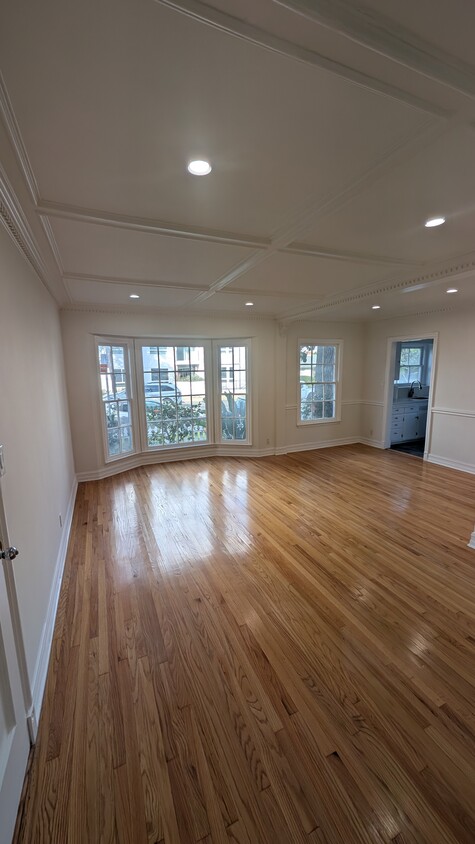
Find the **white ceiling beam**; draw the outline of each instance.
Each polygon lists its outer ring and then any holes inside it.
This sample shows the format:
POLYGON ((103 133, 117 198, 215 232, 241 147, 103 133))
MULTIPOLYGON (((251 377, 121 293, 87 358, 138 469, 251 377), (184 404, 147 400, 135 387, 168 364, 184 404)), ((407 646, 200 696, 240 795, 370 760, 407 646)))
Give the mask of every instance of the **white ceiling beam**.
POLYGON ((359 71, 291 41, 284 39, 256 26, 197 0, 154 0, 159 4, 172 9, 203 24, 276 53, 333 73, 371 91, 376 91, 394 99, 436 116, 449 118, 451 112, 437 105, 373 76, 359 71))
POLYGON ((293 242, 278 251, 285 253, 301 255, 345 262, 372 265, 398 265, 413 266, 422 265, 423 262, 381 255, 376 255, 369 253, 361 253, 352 251, 327 249, 302 242, 293 242))
POLYGON ((275 4, 300 15, 311 21, 331 30, 368 49, 417 73, 455 90, 471 98, 475 98, 475 73, 473 67, 418 36, 392 19, 381 14, 372 8, 346 0, 272 0, 275 4))
POLYGON ((182 238, 259 249, 266 249, 270 243, 270 239, 244 234, 240 234, 223 231, 186 226, 181 224, 159 221, 93 209, 89 209, 57 203, 46 200, 39 200, 35 210, 42 217, 55 217, 99 225, 153 233, 165 236, 182 238))

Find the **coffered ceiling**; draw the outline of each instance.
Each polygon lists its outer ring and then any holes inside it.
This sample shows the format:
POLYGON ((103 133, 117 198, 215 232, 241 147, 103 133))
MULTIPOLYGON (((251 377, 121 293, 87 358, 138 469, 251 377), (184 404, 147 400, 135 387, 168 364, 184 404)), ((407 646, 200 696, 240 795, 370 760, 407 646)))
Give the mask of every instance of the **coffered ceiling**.
POLYGON ((475 9, 461 1, 370 0, 364 6, 348 0, 176 0, 84 0, 80 2, 19 0, 4 11, 0 33, 1 74, 0 195, 9 229, 14 218, 27 255, 62 306, 266 315, 284 322, 308 316, 319 319, 369 319, 475 305, 475 65, 471 65, 475 9), (209 159, 213 169, 207 177, 190 176, 185 166, 192 158, 209 159), (443 215, 447 222, 439 228, 425 229, 426 218, 443 215), (448 295, 445 290, 456 281, 459 293, 448 295))

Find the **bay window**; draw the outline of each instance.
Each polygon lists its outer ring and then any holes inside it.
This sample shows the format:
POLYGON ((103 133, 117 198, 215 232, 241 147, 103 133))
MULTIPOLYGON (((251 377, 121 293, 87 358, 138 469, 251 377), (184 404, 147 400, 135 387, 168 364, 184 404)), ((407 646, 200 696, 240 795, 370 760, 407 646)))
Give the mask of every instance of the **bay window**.
POLYGON ((151 451, 194 447, 198 445, 235 443, 244 445, 250 443, 249 360, 249 342, 245 340, 221 341, 205 340, 199 341, 183 338, 170 340, 149 338, 136 341, 96 338, 96 344, 106 462, 140 451, 151 451))

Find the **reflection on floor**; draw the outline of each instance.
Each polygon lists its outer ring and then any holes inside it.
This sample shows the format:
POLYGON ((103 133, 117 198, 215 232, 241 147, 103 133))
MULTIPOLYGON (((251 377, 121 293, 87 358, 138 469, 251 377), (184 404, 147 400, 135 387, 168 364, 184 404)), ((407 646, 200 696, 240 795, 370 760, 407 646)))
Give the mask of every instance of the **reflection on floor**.
POLYGON ((391 445, 391 449, 406 453, 422 458, 424 454, 425 438, 409 441, 403 443, 391 445))

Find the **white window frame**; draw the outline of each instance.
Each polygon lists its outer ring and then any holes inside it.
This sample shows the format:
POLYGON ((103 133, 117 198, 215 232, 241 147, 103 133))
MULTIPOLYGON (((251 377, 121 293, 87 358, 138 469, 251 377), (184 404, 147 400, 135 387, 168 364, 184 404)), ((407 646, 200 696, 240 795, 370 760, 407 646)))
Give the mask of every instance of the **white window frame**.
POLYGON ((214 384, 215 398, 214 402, 215 416, 215 429, 216 435, 215 442, 221 446, 235 447, 236 446, 248 446, 252 445, 252 433, 251 429, 252 411, 252 382, 251 363, 252 357, 251 353, 252 347, 250 338, 225 338, 213 341, 214 355, 214 384), (246 439, 236 439, 230 440, 222 438, 221 413, 221 348, 236 346, 245 347, 246 375, 246 439))
POLYGON ((137 398, 141 447, 141 451, 145 453, 159 453, 172 450, 185 450, 214 445, 213 378, 212 351, 212 341, 204 338, 188 337, 159 337, 136 338, 134 342, 137 389, 137 398), (145 399, 142 395, 142 387, 144 379, 142 348, 153 347, 160 349, 169 346, 180 347, 200 346, 204 348, 205 390, 205 395, 207 411, 207 440, 193 442, 173 443, 165 445, 148 445, 147 424, 145 406, 145 399))
POLYGON ((132 364, 133 356, 133 341, 129 338, 109 336, 94 336, 95 364, 101 426, 104 460, 106 464, 120 461, 138 453, 141 449, 141 441, 135 397, 135 375, 132 364), (109 455, 108 444, 108 432, 104 409, 104 402, 102 398, 102 387, 101 382, 98 350, 101 345, 114 346, 122 346, 125 350, 126 377, 128 398, 130 409, 133 449, 125 453, 120 453, 116 455, 109 455))
POLYGON ((343 350, 343 339, 319 338, 299 338, 297 342, 297 426, 302 427, 310 425, 332 424, 341 421, 342 370, 343 350), (335 416, 331 418, 313 419, 305 420, 301 419, 301 393, 300 370, 300 355, 301 347, 306 345, 313 346, 333 346, 336 348, 335 385, 335 416))

